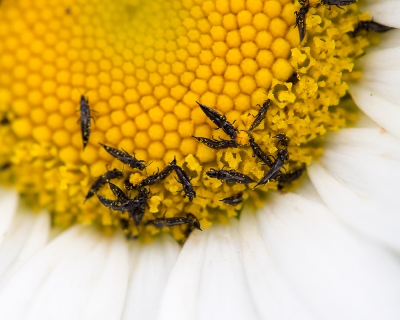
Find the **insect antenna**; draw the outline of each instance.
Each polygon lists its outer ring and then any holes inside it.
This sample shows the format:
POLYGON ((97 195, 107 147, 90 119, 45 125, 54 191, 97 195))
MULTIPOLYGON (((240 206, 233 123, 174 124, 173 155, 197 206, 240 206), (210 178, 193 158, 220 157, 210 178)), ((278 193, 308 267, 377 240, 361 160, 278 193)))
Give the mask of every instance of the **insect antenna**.
POLYGON ((91 89, 88 89, 86 92, 85 90, 83 94, 82 93, 82 91, 77 87, 74 89, 78 90, 79 94, 82 95, 85 95, 91 91, 91 89))
MULTIPOLYGON (((159 219, 155 214, 154 212, 151 212, 153 216, 155 219, 159 219)), ((165 215, 167 211, 168 210, 166 210, 163 215, 163 219, 165 219, 165 215)))

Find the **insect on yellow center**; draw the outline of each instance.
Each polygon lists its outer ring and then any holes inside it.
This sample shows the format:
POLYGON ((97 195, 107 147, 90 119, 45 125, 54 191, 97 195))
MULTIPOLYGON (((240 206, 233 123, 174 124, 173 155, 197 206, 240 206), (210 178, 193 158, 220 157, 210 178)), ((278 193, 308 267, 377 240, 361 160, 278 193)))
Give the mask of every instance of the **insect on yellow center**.
POLYGON ((184 240, 193 228, 208 228, 214 222, 226 222, 228 217, 237 216, 245 203, 254 208, 263 206, 263 194, 270 190, 293 188, 305 167, 323 152, 318 141, 328 131, 336 130, 357 118, 349 100, 340 101, 347 93, 347 81, 356 80, 362 73, 353 71, 354 59, 362 54, 371 41, 362 35, 352 37, 351 32, 361 17, 356 4, 337 8, 310 1, 308 11, 299 19, 299 12, 305 4, 287 0, 253 1, 235 0, 113 1, 109 0, 65 1, 23 1, 3 0, 0 6, 0 166, 0 182, 13 185, 33 208, 46 208, 51 212, 55 226, 67 227, 74 223, 93 224, 109 231, 121 226, 127 235, 148 238, 163 231, 172 233, 177 240, 184 240), (305 33, 301 44, 299 30, 305 33))

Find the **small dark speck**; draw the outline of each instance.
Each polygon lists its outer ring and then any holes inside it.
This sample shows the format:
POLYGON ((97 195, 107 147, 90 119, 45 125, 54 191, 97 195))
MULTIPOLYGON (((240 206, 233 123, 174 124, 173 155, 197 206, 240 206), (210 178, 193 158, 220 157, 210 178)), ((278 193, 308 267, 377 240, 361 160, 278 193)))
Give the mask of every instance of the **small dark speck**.
POLYGON ((11 163, 6 163, 0 166, 0 171, 3 171, 11 167, 11 163))
POLYGON ((4 118, 0 120, 0 125, 6 125, 10 124, 10 122, 8 118, 4 117, 4 118))
POLYGON ((69 14, 71 13, 71 8, 67 7, 66 6, 65 11, 68 15, 69 14))

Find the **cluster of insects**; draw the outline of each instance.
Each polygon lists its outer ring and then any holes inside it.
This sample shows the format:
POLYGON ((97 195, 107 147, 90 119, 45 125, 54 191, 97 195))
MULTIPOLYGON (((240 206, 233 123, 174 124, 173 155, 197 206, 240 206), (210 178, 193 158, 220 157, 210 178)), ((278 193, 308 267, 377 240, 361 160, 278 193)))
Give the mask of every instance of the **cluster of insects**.
MULTIPOLYGON (((299 31, 300 43, 302 42, 305 36, 306 32, 306 16, 311 6, 310 4, 310 0, 298 0, 301 6, 300 10, 295 12, 296 20, 295 27, 298 27, 299 31)), ((383 32, 394 29, 372 21, 359 21, 352 33, 353 36, 356 36, 359 32, 363 30, 368 31, 383 32)), ((326 5, 330 7, 335 6, 343 10, 342 6, 345 6, 353 4, 357 1, 355 0, 322 0, 317 4, 313 6, 317 7, 321 5, 326 5)))
MULTIPOLYGON (((257 157, 262 163, 270 168, 261 180, 257 182, 254 188, 258 186, 263 185, 270 181, 278 180, 281 183, 291 182, 300 177, 302 173, 305 169, 304 165, 295 171, 284 174, 281 171, 286 160, 289 160, 289 153, 287 149, 290 140, 283 132, 272 137, 278 139, 277 146, 281 145, 283 149, 278 149, 278 153, 276 158, 262 151, 261 147, 256 143, 251 133, 254 130, 263 122, 271 105, 271 99, 266 99, 260 108, 252 123, 247 131, 250 146, 253 152, 253 157, 257 157)), ((221 129, 232 139, 228 140, 216 140, 192 136, 198 141, 213 149, 237 148, 241 146, 236 142, 237 130, 223 115, 201 103, 197 102, 200 107, 208 118, 217 126, 216 130, 221 129)), ((218 179, 227 183, 248 184, 255 183, 255 180, 243 173, 233 170, 217 170, 213 168, 206 172, 207 177, 218 179)), ((235 206, 239 204, 243 201, 243 193, 238 193, 226 198, 219 200, 227 204, 235 206)), ((283 185, 279 184, 278 188, 282 189, 283 185)), ((297 78, 297 74, 292 76, 297 78)))
MULTIPOLYGON (((176 159, 172 159, 174 160, 160 172, 155 173, 142 180, 137 186, 130 183, 128 176, 124 181, 124 186, 127 191, 135 189, 138 191, 136 197, 131 198, 122 190, 116 185, 110 181, 125 176, 123 172, 117 169, 109 170, 95 181, 91 186, 84 200, 84 203, 93 196, 96 195, 101 204, 112 210, 122 212, 128 212, 129 219, 120 218, 121 225, 124 230, 129 227, 129 220, 130 218, 138 228, 144 216, 150 194, 150 190, 146 187, 162 182, 174 171, 177 177, 177 181, 182 185, 182 191, 191 203, 196 195, 196 193, 189 177, 183 168, 177 165, 176 159), (114 195, 116 199, 109 199, 105 198, 98 193, 101 189, 106 183, 114 195)), ((193 214, 189 213, 184 217, 165 218, 165 213, 163 218, 157 218, 147 221, 145 225, 152 225, 158 228, 175 226, 185 224, 189 226, 189 232, 194 228, 201 230, 199 221, 193 214)), ((84 150, 88 142, 91 130, 91 120, 93 119, 89 105, 89 100, 83 95, 81 95, 80 104, 80 121, 82 138, 84 150)), ((127 151, 114 148, 98 142, 110 154, 118 160, 132 169, 137 169, 142 171, 147 168, 143 160, 138 160, 134 155, 130 155, 127 151)))
MULTIPOLYGON (((185 170, 179 166, 174 158, 165 168, 148 176, 135 185, 131 183, 128 176, 123 182, 125 192, 110 180, 124 178, 124 172, 114 168, 101 176, 92 184, 83 202, 96 195, 101 204, 110 209, 115 211, 128 213, 128 218, 121 218, 120 222, 123 228, 127 229, 132 221, 137 228, 141 225, 151 193, 150 186, 160 183, 173 173, 175 173, 175 178, 182 187, 183 197, 192 202, 196 195, 191 179, 185 170), (107 184, 116 199, 106 199, 98 193, 107 184), (132 190, 138 193, 132 198, 127 193, 132 190)), ((305 164, 291 172, 283 173, 284 166, 289 159, 288 147, 291 141, 283 132, 271 137, 277 140, 276 146, 278 150, 276 156, 266 153, 256 142, 252 133, 263 122, 272 103, 270 99, 266 98, 255 117, 247 131, 249 145, 252 151, 252 156, 258 159, 262 165, 269 168, 261 179, 257 181, 245 174, 237 171, 211 168, 205 173, 209 178, 216 179, 227 183, 248 185, 254 183, 254 188, 264 185, 270 181, 278 181, 278 190, 282 189, 285 183, 289 183, 299 178, 306 169, 305 164)), ((210 148, 219 150, 224 149, 245 147, 237 142, 238 131, 234 126, 235 122, 229 122, 226 117, 215 110, 201 103, 197 102, 202 111, 216 126, 216 130, 221 129, 230 139, 218 139, 193 136, 196 140, 210 148)), ((299 0, 301 7, 296 13, 296 26, 299 30, 300 43, 306 36, 306 17, 311 7, 317 7, 323 5, 340 7, 354 4, 357 0, 320 0, 316 5, 311 5, 309 0, 299 0)), ((199 221, 193 214, 189 213, 185 216, 168 218, 162 217, 148 220, 143 224, 161 228, 187 224, 189 232, 195 228, 201 230, 199 221)), ((80 103, 80 116, 79 121, 81 129, 83 148, 88 144, 91 131, 92 111, 89 106, 89 100, 81 94, 80 103)), ((101 143, 99 144, 111 155, 130 168, 142 171, 146 169, 145 161, 139 159, 123 150, 119 150, 101 143)), ((359 21, 351 35, 355 36, 363 30, 381 32, 393 29, 372 21, 359 21)), ((229 205, 235 206, 243 202, 243 191, 220 200, 219 201, 229 205)), ((286 81, 296 85, 299 79, 296 72, 286 81)), ((0 167, 0 171, 8 167, 7 163, 0 167)), ((1 124, 6 124, 6 118, 1 120, 1 124)))
MULTIPOLYGON (((148 176, 135 185, 130 182, 129 177, 124 180, 125 191, 110 181, 123 178, 125 173, 115 168, 110 171, 107 167, 107 172, 95 180, 85 197, 84 202, 96 195, 100 203, 107 208, 119 212, 128 212, 128 218, 120 218, 120 222, 123 229, 128 229, 131 220, 137 228, 141 225, 151 192, 149 187, 162 182, 174 172, 176 174, 175 178, 182 187, 183 197, 187 197, 191 203, 196 196, 191 179, 185 170, 179 166, 174 158, 165 168, 148 176), (116 199, 109 199, 102 196, 98 192, 107 184, 116 199), (136 189, 137 193, 132 199, 126 192, 136 189)), ((267 99, 260 108, 247 133, 249 137, 249 144, 253 151, 253 156, 257 158, 270 168, 265 175, 255 186, 263 185, 272 180, 277 180, 281 183, 287 183, 299 178, 304 170, 305 166, 297 170, 285 174, 281 173, 282 167, 289 158, 287 147, 290 141, 286 134, 278 134, 272 137, 278 139, 277 146, 284 147, 278 150, 278 154, 276 158, 263 152, 252 136, 251 131, 255 130, 265 118, 272 101, 267 99)), ((218 140, 195 137, 200 142, 213 149, 237 148, 241 146, 236 142, 237 130, 226 118, 215 110, 197 102, 208 118, 229 136, 231 140, 218 140)), ((158 228, 175 226, 185 224, 189 233, 195 228, 201 230, 200 223, 193 214, 189 213, 185 216, 166 218, 165 216, 146 221, 144 225, 151 225, 158 228)), ((252 178, 240 172, 233 170, 217 170, 212 168, 205 173, 208 177, 218 179, 227 183, 247 184, 256 183, 252 178)), ((117 149, 99 142, 101 146, 112 156, 130 168, 142 171, 147 167, 144 160, 137 159, 135 155, 131 155, 127 151, 117 149)), ((85 147, 88 141, 90 130, 90 110, 87 99, 82 95, 81 105, 82 138, 85 147)), ((243 202, 243 192, 219 200, 226 204, 235 206, 243 202)))
MULTIPOLYGON (((115 184, 110 181, 124 176, 123 172, 117 169, 109 170, 95 181, 90 188, 85 198, 85 202, 95 194, 102 205, 112 210, 122 212, 128 212, 129 218, 127 219, 121 218, 120 221, 122 228, 127 229, 129 225, 129 220, 133 221, 136 227, 139 227, 145 214, 150 194, 149 186, 159 183, 166 179, 172 172, 176 172, 177 180, 182 186, 182 190, 177 192, 184 191, 184 197, 187 197, 191 203, 196 194, 192 185, 191 180, 183 168, 178 166, 175 157, 163 170, 149 176, 141 181, 137 185, 127 184, 129 178, 125 180, 124 185, 128 186, 127 190, 137 189, 137 194, 134 198, 130 198, 126 193, 115 184), (98 193, 102 187, 107 184, 114 195, 116 199, 109 199, 105 198, 98 193)), ((189 226, 188 230, 190 231, 194 228, 201 230, 199 221, 193 214, 189 213, 184 217, 180 217, 164 218, 157 218, 147 221, 145 225, 152 225, 158 228, 175 226, 185 224, 189 226)), ((143 160, 139 160, 134 156, 123 150, 119 150, 101 143, 99 143, 110 155, 127 165, 132 169, 144 170, 146 167, 143 160)))

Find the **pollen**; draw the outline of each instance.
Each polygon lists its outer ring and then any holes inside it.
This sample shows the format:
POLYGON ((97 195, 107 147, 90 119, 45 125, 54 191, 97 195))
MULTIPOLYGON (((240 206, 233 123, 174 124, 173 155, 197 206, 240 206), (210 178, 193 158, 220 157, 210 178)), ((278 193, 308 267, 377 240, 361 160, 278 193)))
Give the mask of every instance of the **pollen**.
MULTIPOLYGON (((51 212, 55 226, 66 228, 75 223, 95 225, 106 231, 122 228, 128 237, 148 240, 162 232, 170 233, 179 241, 185 241, 191 226, 156 227, 155 219, 195 216, 203 229, 217 222, 226 223, 228 217, 238 216, 245 203, 253 209, 263 206, 266 192, 279 189, 292 190, 299 182, 281 185, 277 177, 255 188, 256 183, 229 183, 210 177, 206 173, 213 170, 234 170, 258 183, 269 170, 257 157, 251 145, 250 136, 271 159, 277 159, 280 150, 287 148, 289 158, 282 167, 282 175, 308 164, 322 154, 321 141, 326 132, 337 130, 356 120, 356 114, 341 102, 348 89, 346 82, 359 79, 361 72, 352 73, 355 59, 362 54, 370 42, 368 37, 350 35, 359 18, 357 4, 346 6, 342 9, 312 3, 305 19, 305 39, 300 43, 295 11, 299 11, 303 4, 288 0, 193 0, 113 1, 109 0, 65 1, 54 0, 24 1, 3 0, 0 7, 0 145, 1 184, 14 186, 33 209, 45 208, 51 212), (112 210, 102 205, 96 195, 85 200, 95 181, 113 169, 121 170, 122 176, 108 180, 120 188, 127 197, 136 197, 140 192, 137 187, 143 180, 160 172, 175 160, 188 177, 196 195, 191 200, 176 170, 163 180, 147 187, 148 193, 141 224, 136 225, 127 212, 112 210), (196 101, 216 111, 235 128, 236 137, 232 138, 208 118, 196 101), (141 161, 145 169, 133 168, 112 156, 100 143, 119 150, 141 161), (214 150, 192 136, 221 141, 234 139, 238 147, 214 150), (268 98, 271 102, 265 117, 253 130, 249 131, 262 105, 268 98), (82 123, 81 96, 86 99, 90 113, 82 123), (233 205, 222 200, 242 193, 243 201, 233 205), (284 135, 290 142, 286 145, 275 135, 284 135)), ((94 192, 107 199, 117 201, 108 183, 94 192)))

